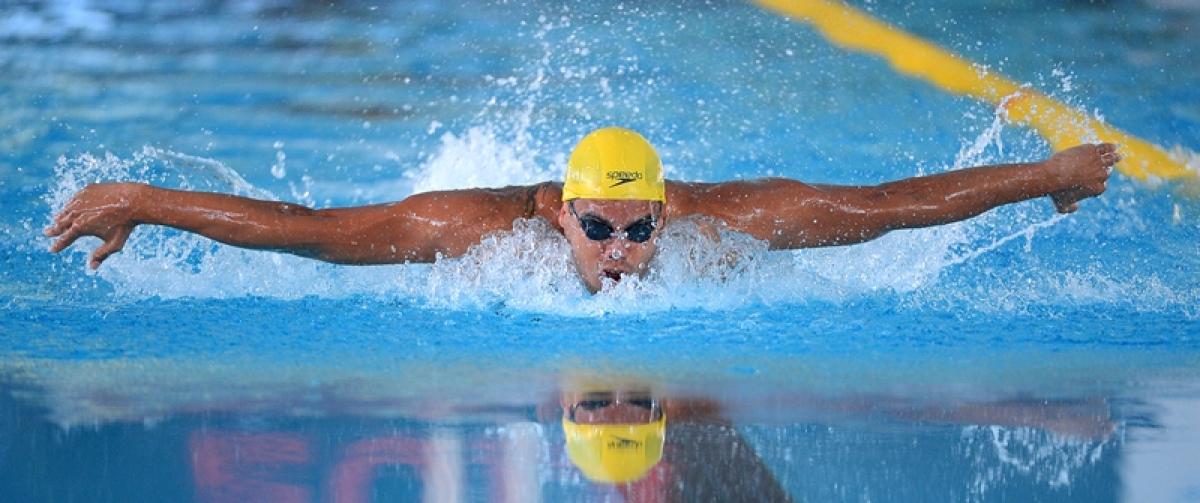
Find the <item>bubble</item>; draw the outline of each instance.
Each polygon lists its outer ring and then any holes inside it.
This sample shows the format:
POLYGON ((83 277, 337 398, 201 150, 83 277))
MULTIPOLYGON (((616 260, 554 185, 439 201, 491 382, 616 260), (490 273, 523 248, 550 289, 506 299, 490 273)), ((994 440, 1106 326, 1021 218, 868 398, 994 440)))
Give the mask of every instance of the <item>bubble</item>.
POLYGON ((277 151, 275 155, 276 162, 270 167, 270 171, 273 177, 277 179, 283 179, 286 175, 286 154, 281 151, 277 151))

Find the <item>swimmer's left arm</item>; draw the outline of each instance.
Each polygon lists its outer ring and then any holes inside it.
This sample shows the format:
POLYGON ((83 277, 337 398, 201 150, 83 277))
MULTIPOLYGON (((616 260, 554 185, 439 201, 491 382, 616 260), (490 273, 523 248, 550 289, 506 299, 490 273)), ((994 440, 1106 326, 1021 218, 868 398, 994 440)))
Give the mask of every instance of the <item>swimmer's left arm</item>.
POLYGON ((342 264, 382 264, 412 262, 432 262, 439 257, 459 256, 488 233, 510 229, 515 218, 532 218, 537 196, 545 184, 533 186, 458 190, 421 193, 393 203, 341 208, 314 209, 287 202, 259 200, 225 194, 166 189, 137 183, 100 183, 87 186, 73 197, 56 216, 44 234, 56 238, 49 251, 58 253, 85 235, 99 237, 104 242, 94 250, 88 263, 93 269, 122 248, 136 226, 157 225, 175 228, 237 247, 277 251, 342 264))
POLYGON ((1059 153, 1044 162, 976 167, 929 176, 912 178, 871 186, 839 186, 813 185, 786 179, 776 179, 676 186, 685 212, 709 215, 724 221, 729 227, 767 241, 773 249, 789 249, 859 243, 876 238, 892 230, 933 226, 967 219, 1002 205, 1050 195, 1059 212, 1074 212, 1078 201, 1102 193, 1113 164, 1120 160, 1113 145, 1081 145, 1059 153))

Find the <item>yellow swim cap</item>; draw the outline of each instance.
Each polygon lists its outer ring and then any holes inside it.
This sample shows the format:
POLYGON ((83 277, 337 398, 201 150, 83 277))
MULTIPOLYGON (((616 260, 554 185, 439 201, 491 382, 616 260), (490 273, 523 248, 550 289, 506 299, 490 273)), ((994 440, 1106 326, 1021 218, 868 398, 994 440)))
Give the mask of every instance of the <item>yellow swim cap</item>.
POLYGON ((641 200, 665 201, 665 187, 661 162, 653 146, 644 138, 632 130, 616 127, 608 127, 593 131, 580 140, 569 158, 563 191, 563 202, 579 198, 596 199, 641 200))
POLYGON ((640 479, 662 459, 666 419, 663 412, 657 421, 643 424, 578 424, 565 417, 562 421, 566 439, 567 454, 572 463, 590 480, 603 483, 622 483, 633 482, 640 479))

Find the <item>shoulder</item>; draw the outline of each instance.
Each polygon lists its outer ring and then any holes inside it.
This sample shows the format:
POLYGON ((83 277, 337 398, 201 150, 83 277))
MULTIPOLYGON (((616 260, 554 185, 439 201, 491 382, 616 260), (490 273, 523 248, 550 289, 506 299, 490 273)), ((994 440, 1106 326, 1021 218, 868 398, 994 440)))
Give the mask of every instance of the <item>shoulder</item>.
POLYGON ((686 216, 695 213, 695 209, 697 196, 703 192, 704 187, 711 184, 700 183, 696 182, 685 182, 674 180, 666 180, 666 206, 665 210, 669 218, 676 218, 686 216))
POLYGON ((539 217, 547 221, 555 228, 560 230, 557 217, 562 205, 562 182, 543 182, 530 187, 530 197, 529 208, 525 218, 539 217))
POLYGON ((721 182, 684 182, 672 180, 667 180, 667 191, 668 211, 676 216, 682 216, 698 213, 708 213, 709 208, 715 205, 724 206, 742 203, 751 203, 758 198, 770 198, 781 190, 794 194, 798 188, 812 187, 796 180, 781 178, 757 178, 759 179, 736 180, 721 182))

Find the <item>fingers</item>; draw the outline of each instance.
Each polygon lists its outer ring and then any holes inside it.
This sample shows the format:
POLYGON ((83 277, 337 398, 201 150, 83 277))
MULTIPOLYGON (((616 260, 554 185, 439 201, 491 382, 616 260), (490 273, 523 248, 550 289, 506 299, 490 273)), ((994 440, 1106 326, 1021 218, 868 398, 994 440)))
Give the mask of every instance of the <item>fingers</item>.
POLYGON ((44 230, 47 236, 53 236, 58 234, 70 226, 71 222, 77 213, 76 209, 82 204, 83 194, 89 190, 85 188, 78 193, 67 202, 60 210, 56 216, 51 226, 44 230))
POLYGON ((1052 196, 1052 200, 1055 205, 1056 211, 1063 214, 1072 213, 1078 210, 1078 199, 1066 194, 1057 194, 1052 196))
POLYGON ((1119 154, 1117 145, 1109 143, 1105 143, 1097 145, 1097 152, 1102 163, 1105 167, 1114 165, 1122 159, 1122 156, 1119 154))
POLYGON ((93 270, 98 268, 101 263, 113 254, 122 249, 132 230, 132 227, 122 227, 117 229, 113 236, 96 249, 92 254, 89 261, 89 265, 93 270))
POLYGON ((49 237, 53 237, 60 234, 71 226, 79 214, 78 207, 82 204, 80 195, 84 192, 82 191, 67 202, 55 217, 51 225, 44 229, 44 234, 49 237))
POLYGON ((58 214, 52 224, 44 229, 44 234, 49 237, 57 236, 69 228, 74 220, 75 212, 64 210, 58 214))
POLYGON ((1098 196, 1107 190, 1107 179, 1092 183, 1074 189, 1052 194, 1051 198, 1055 205, 1056 209, 1059 213, 1071 213, 1078 210, 1078 203, 1083 200, 1098 196))
POLYGON ((1114 165, 1121 160, 1121 156, 1117 152, 1106 152, 1101 154, 1100 159, 1104 166, 1110 166, 1114 165))
POLYGON ((82 229, 78 224, 70 226, 54 244, 49 249, 51 253, 57 253, 69 246, 80 237, 83 235, 82 229))

